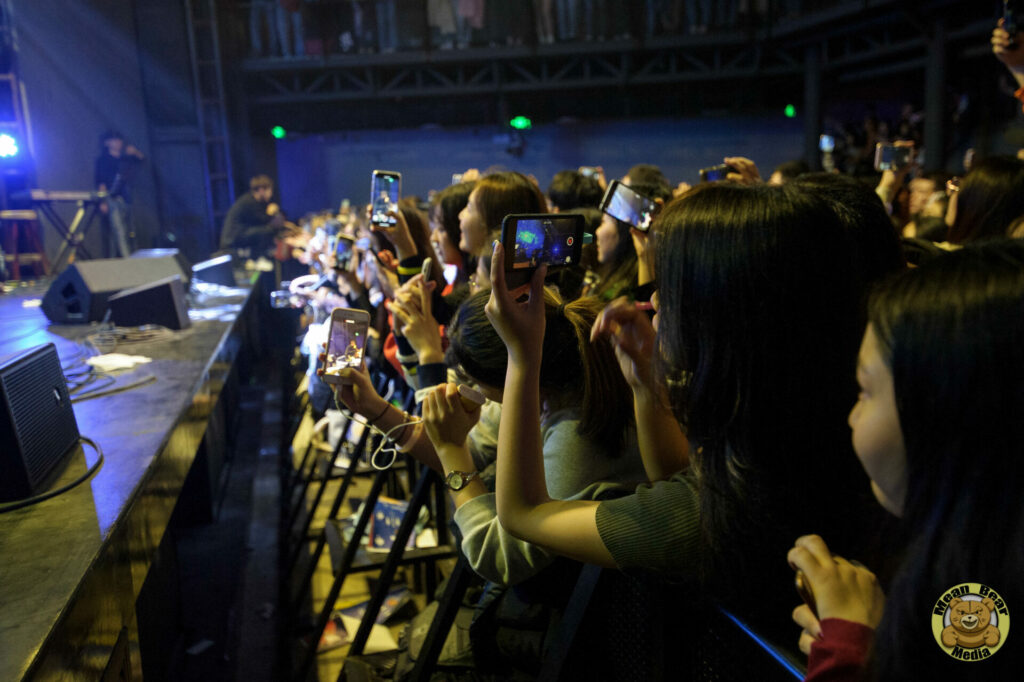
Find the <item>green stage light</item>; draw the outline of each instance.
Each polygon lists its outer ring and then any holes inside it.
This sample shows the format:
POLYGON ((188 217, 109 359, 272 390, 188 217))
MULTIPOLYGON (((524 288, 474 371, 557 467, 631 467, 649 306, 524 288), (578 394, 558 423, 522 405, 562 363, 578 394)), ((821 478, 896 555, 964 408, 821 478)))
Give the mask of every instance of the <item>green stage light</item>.
POLYGON ((794 118, 796 115, 796 110, 795 106, 791 104, 787 104, 785 108, 785 116, 788 118, 794 118))
POLYGON ((282 139, 286 137, 287 131, 283 127, 278 125, 273 127, 271 131, 272 136, 277 139, 282 139))
POLYGON ((532 128, 532 122, 529 118, 519 115, 510 120, 510 126, 518 130, 526 130, 532 128))

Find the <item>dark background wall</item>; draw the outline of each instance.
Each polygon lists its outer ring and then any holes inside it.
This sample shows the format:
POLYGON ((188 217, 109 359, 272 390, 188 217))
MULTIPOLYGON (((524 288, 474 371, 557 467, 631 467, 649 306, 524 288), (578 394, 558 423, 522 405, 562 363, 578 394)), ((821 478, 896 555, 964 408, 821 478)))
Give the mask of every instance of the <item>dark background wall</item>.
MULTIPOLYGON (((132 3, 128 0, 107 0, 103 2, 69 2, 65 0, 18 0, 12 3, 12 20, 18 40, 20 75, 26 90, 36 171, 36 187, 58 190, 93 190, 94 163, 99 151, 99 137, 105 129, 118 128, 128 140, 147 153, 150 143, 141 80, 132 3)), ((150 240, 157 230, 155 181, 151 163, 142 165, 135 183, 135 223, 141 241, 150 240)), ((59 235, 47 225, 45 232, 46 249, 52 256, 60 246, 59 235)), ((94 255, 101 253, 99 221, 90 232, 87 246, 94 255)), ((59 210, 70 217, 74 207, 64 203, 59 210)))
POLYGON ((505 152, 505 142, 495 127, 441 129, 371 130, 287 138, 277 143, 277 168, 283 208, 292 215, 337 206, 342 198, 368 202, 371 171, 377 168, 403 172, 403 194, 425 197, 430 189, 440 189, 448 185, 452 174, 472 167, 483 170, 495 165, 534 174, 545 191, 555 172, 584 165, 603 165, 608 178, 620 177, 635 163, 657 163, 672 182, 697 182, 699 168, 721 163, 724 155, 752 155, 766 176, 774 166, 802 155, 802 122, 798 119, 785 119, 781 114, 776 117, 635 120, 629 121, 592 121, 539 125, 525 132, 526 148, 519 159, 505 152))

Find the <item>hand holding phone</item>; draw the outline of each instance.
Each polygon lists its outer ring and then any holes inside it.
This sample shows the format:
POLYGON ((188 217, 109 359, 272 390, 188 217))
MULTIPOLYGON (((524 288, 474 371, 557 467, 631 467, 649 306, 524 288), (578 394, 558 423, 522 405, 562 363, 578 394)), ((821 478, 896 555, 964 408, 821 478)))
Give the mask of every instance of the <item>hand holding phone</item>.
POLYGON ((344 368, 358 368, 362 363, 364 349, 370 321, 369 314, 364 310, 341 308, 336 308, 331 312, 329 335, 323 367, 323 382, 336 385, 343 383, 340 374, 344 368))
POLYGON ((655 201, 638 193, 630 187, 623 184, 614 179, 608 187, 599 205, 601 211, 644 232, 648 231, 660 207, 655 201))

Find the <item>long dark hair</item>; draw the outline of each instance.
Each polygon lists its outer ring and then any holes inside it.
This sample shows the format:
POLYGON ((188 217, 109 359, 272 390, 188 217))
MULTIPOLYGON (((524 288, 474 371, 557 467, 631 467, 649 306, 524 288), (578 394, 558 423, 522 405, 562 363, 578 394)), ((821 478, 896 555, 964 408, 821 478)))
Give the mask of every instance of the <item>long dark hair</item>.
MULTIPOLYGON (((883 679, 944 679, 965 665, 949 659, 932 637, 931 610, 946 590, 966 582, 981 582, 999 593, 1011 610, 1024 608, 1024 469, 1020 460, 1024 452, 1024 243, 1006 240, 982 243, 932 259, 889 283, 871 298, 870 323, 892 375, 907 461, 907 488, 902 519, 908 553, 889 594, 876 642, 876 674, 883 679)), ((971 663, 971 674, 988 679, 1017 679, 1024 663, 1020 641, 1002 648, 986 661, 971 663)))
POLYGON ((524 213, 547 213, 547 200, 534 182, 519 172, 505 171, 486 175, 479 180, 475 188, 477 199, 476 205, 487 228, 493 236, 500 230, 503 219, 509 214, 524 213))
POLYGON ((590 294, 607 302, 620 296, 629 294, 637 288, 638 268, 639 268, 638 257, 632 239, 630 225, 614 218, 609 218, 615 223, 618 239, 616 248, 609 263, 598 265, 598 271, 603 271, 601 280, 590 294))
MULTIPOLYGON (((545 288, 546 324, 540 373, 540 387, 548 403, 557 409, 579 407, 579 434, 605 450, 605 454, 613 458, 623 451, 626 427, 632 422, 632 392, 619 369, 613 349, 607 339, 590 342, 590 331, 604 304, 593 298, 581 298, 563 305, 560 297, 549 288, 545 288)), ((504 387, 508 356, 506 347, 486 316, 484 309, 491 293, 478 292, 469 297, 458 309, 448 329, 449 343, 446 360, 450 367, 460 368, 473 379, 497 388, 504 387)))
POLYGON ((1007 237, 1010 225, 1024 213, 1024 161, 1010 156, 992 156, 978 161, 964 178, 959 189, 956 205, 956 215, 949 232, 949 241, 959 244, 986 239, 1007 237))
POLYGON ((659 284, 659 347, 677 415, 688 431, 701 484, 702 525, 709 550, 704 563, 709 584, 720 597, 744 610, 766 612, 775 595, 781 605, 791 596, 781 587, 791 582, 783 556, 796 536, 815 531, 834 539, 835 550, 863 557, 863 542, 873 507, 867 479, 852 450, 846 416, 857 395, 854 372, 864 315, 864 281, 856 244, 827 202, 797 188, 714 183, 695 188, 669 204, 655 222, 655 269, 659 284))

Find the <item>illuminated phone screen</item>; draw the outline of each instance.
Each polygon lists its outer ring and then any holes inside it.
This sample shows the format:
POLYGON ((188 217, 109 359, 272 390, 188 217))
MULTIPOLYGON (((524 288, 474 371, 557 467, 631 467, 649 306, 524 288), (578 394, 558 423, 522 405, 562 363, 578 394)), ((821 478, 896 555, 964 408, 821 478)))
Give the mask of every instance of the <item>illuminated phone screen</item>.
POLYGON ((397 211, 400 194, 400 178, 399 174, 381 173, 374 173, 371 191, 371 201, 372 207, 371 222, 380 225, 393 225, 398 221, 387 214, 390 212, 397 211))
POLYGON ((613 182, 614 189, 610 190, 606 200, 602 202, 601 210, 620 221, 633 226, 643 231, 647 231, 650 227, 654 216, 657 211, 657 204, 652 200, 619 183, 613 182))
POLYGON ((344 316, 333 316, 324 367, 325 374, 337 375, 343 369, 353 367, 359 367, 362 361, 368 325, 368 321, 344 316))
POLYGON ((559 218, 551 217, 538 219, 521 219, 517 221, 512 269, 535 268, 542 264, 557 265, 571 265, 574 260, 578 220, 574 217, 559 218))

